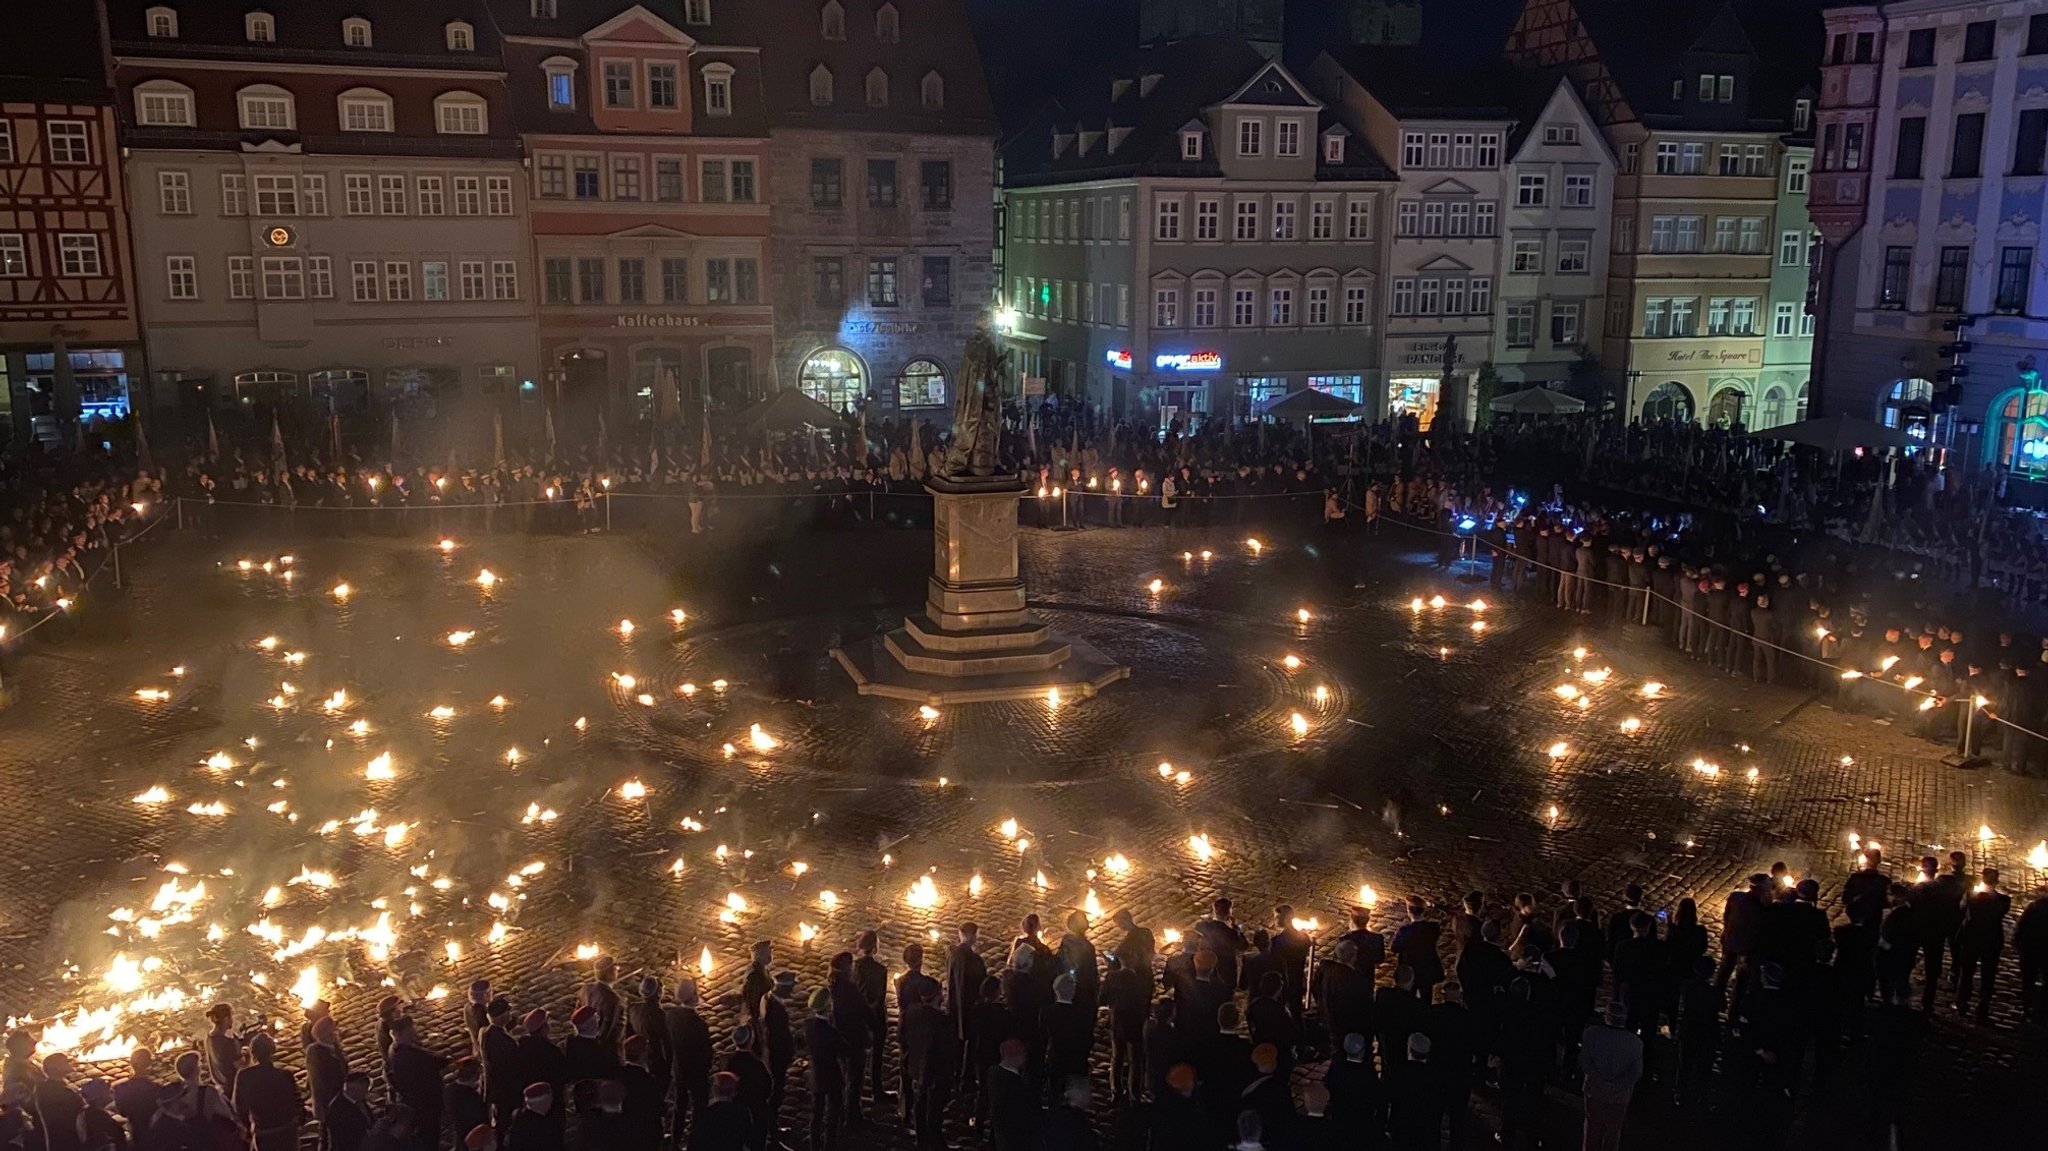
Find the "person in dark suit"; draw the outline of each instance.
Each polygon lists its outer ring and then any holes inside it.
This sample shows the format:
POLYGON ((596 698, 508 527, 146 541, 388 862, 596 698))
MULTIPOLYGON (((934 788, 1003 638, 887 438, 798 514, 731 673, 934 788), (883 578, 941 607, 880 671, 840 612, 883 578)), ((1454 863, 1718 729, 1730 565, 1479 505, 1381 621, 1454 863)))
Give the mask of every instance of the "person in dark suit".
MULTIPOLYGON (((868 1014, 867 1046, 868 1062, 867 1077, 870 1100, 879 1106, 886 1097, 883 1080, 888 1023, 889 974, 886 966, 876 955, 879 944, 877 931, 870 929, 861 932, 856 941, 852 975, 868 1014)), ((856 1082, 848 1085, 856 1100, 861 1090, 861 1084, 856 1082)))
POLYGON ((346 1072, 339 1094, 330 1100, 322 1130, 323 1145, 326 1151, 359 1151, 376 1119, 368 1104, 370 1077, 365 1071, 346 1072))
POLYGON ((248 1046, 251 1061, 236 1072, 232 1100, 237 1117, 253 1134, 256 1151, 294 1151, 298 1143, 298 1131, 304 1115, 304 1103, 294 1075, 275 1064, 275 1042, 268 1033, 258 1032, 251 1037, 248 1046))
POLYGON ((421 1045, 414 1020, 408 1016, 399 1018, 392 1030, 393 1044, 386 1062, 387 1082, 398 1101, 411 1108, 416 1117, 416 1129, 425 1140, 438 1144, 443 1116, 443 1073, 449 1061, 447 1057, 431 1051, 421 1045))
POLYGON ((628 1033, 642 1038, 645 1042, 645 1066, 666 1076, 673 1059, 665 1012, 661 1000, 661 984, 657 978, 650 976, 641 979, 638 987, 639 995, 628 1011, 627 1022, 628 1033))
POLYGON ((475 1058, 465 1056, 454 1061, 452 1065, 452 1077, 442 1088, 443 1103, 442 1107, 447 1127, 460 1140, 475 1128, 487 1125, 488 1109, 480 1089, 481 1067, 475 1058))
POLYGON ((1976 1018, 1979 1023, 1986 1022, 1990 1000, 2004 945, 2004 921, 2011 908, 2011 897, 1999 889, 2000 872, 1995 868, 1988 867, 1983 870, 1981 881, 1966 899, 1962 922, 1955 940, 1957 958, 1954 999, 1958 1013, 1966 1010, 1975 982, 1977 995, 1976 1018))
POLYGON ((1023 1040, 1013 1038, 1002 1041, 1000 1063, 988 1074, 989 1130, 993 1151, 1039 1151, 1042 1118, 1036 1093, 1026 1075, 1027 1047, 1023 1040))
POLYGON ((1240 957, 1251 945, 1233 918, 1231 899, 1219 898, 1213 901, 1211 916, 1197 922, 1193 930, 1199 938, 1201 948, 1212 952, 1215 958, 1215 977, 1233 993, 1238 985, 1240 957))
POLYGON ((945 1148, 944 1112, 958 1074, 952 1064, 958 1050, 951 1036, 950 1024, 939 1004, 941 991, 934 980, 918 988, 920 998, 900 1013, 899 1042, 902 1051, 904 1095, 919 1148, 938 1149, 945 1148))
POLYGON ((740 1085, 738 1077, 730 1072, 722 1071, 710 1077, 706 1102, 690 1134, 687 1151, 745 1151, 757 1144, 752 1114, 739 1100, 740 1085))
POLYGON ((1414 989, 1418 1002, 1425 1007, 1432 1001, 1435 987, 1442 982, 1445 974, 1438 948, 1441 935, 1441 925, 1428 918, 1428 906, 1420 897, 1411 897, 1407 903, 1409 921, 1397 931, 1392 944, 1397 963, 1410 968, 1414 977, 1414 989))
POLYGON ((1102 987, 1102 1001, 1109 1014, 1111 1045, 1111 1102, 1116 1104, 1127 1100, 1142 1100, 1146 1095, 1144 1039, 1149 1007, 1149 991, 1145 977, 1125 966, 1119 954, 1111 951, 1107 956, 1107 970, 1102 987))
POLYGON ((113 1106, 115 1112, 127 1121, 134 1146, 145 1149, 150 1147, 148 1136, 151 1121, 155 1115, 163 1085, 153 1078, 153 1053, 147 1047, 138 1047, 129 1058, 131 1075, 113 1085, 113 1106))
POLYGON ((756 1052, 756 1033, 751 1025, 743 1024, 733 1029, 732 1038, 734 1050, 725 1057, 724 1070, 734 1075, 737 1082, 737 1099, 746 1109, 750 1117, 751 1145, 762 1151, 766 1151, 774 1121, 771 1109, 773 1094, 768 1069, 756 1052))
POLYGON ((637 1033, 628 1035, 623 1046, 624 1060, 618 1072, 618 1081, 625 1092, 623 1112, 628 1140, 627 1151, 658 1151, 662 1141, 665 1103, 669 1085, 667 1064, 661 1064, 659 1074, 654 1069, 646 1036, 637 1033))
POLYGON ((552 1112, 560 1089, 558 1085, 544 1081, 536 1081, 523 1091, 523 1106, 513 1117, 504 1138, 504 1151, 564 1151, 563 1125, 552 1112))
MULTIPOLYGON (((699 995, 695 981, 687 978, 678 982, 673 1003, 663 1011, 671 1046, 671 1061, 668 1070, 676 1099, 670 1146, 681 1147, 687 1116, 707 1105, 714 1053, 708 1026, 698 1011, 699 995)), ((653 1069, 659 1074, 663 1069, 658 1066, 653 1069)))
POLYGON ((811 1151, 828 1151, 839 1146, 843 1135, 847 1088, 842 1037, 833 1020, 833 1004, 829 993, 821 988, 812 994, 808 1004, 811 1014, 802 1027, 807 1068, 806 1085, 811 1097, 809 1135, 811 1151))
POLYGON ((958 927, 958 940, 949 951, 946 978, 946 1013, 954 1029, 954 1040, 958 1049, 962 1089, 979 1093, 981 1064, 975 1055, 974 1023, 976 1006, 988 974, 985 963, 977 951, 978 925, 967 921, 958 927))
POLYGON ((549 1016, 545 1009, 535 1008, 522 1019, 523 1034, 518 1041, 518 1070, 529 1080, 522 1090, 522 1106, 515 1116, 523 1116, 533 1109, 530 1093, 533 1084, 547 1084, 552 1090, 550 1105, 539 1113, 552 1125, 557 1141, 561 1138, 564 1096, 567 1079, 566 1059, 561 1048, 548 1038, 549 1016))
POLYGON ((872 1016, 860 984, 854 976, 854 957, 851 952, 841 951, 830 959, 828 988, 834 1025, 838 1033, 845 1064, 846 1117, 848 1122, 859 1122, 861 1118, 861 1088, 867 1069, 868 1049, 871 1037, 872 1016))
POLYGON ((1023 1039, 1023 1030, 1002 1000, 1000 981, 994 976, 985 977, 975 1008, 975 1017, 972 1025, 974 1038, 969 1057, 977 1066, 973 1079, 975 1089, 973 1114, 976 1124, 986 1123, 990 1099, 988 1087, 989 1076, 1000 1061, 1002 1045, 1011 1038, 1023 1039))
POLYGON ((1262 975, 1247 1004, 1245 1015, 1251 1041, 1254 1045, 1267 1044, 1273 1046, 1278 1056, 1283 1073, 1293 1066, 1301 1035, 1286 1002, 1286 976, 1283 970, 1267 969, 1262 975))
POLYGON ((1089 1080, 1084 1076, 1067 1080, 1063 1085, 1060 1099, 1046 1112, 1041 1127, 1040 1146, 1051 1151, 1095 1151, 1097 1143, 1089 1111, 1091 1099, 1089 1080))
POLYGON ((1170 1068, 1164 1076, 1163 1089, 1151 1106, 1148 1124, 1151 1148, 1200 1148, 1213 1147, 1219 1142, 1207 1112, 1196 1094, 1197 1073, 1191 1064, 1179 1063, 1170 1068))
POLYGON ((489 1025, 479 1034, 479 1045, 484 1074, 483 1087, 486 1100, 493 1112, 493 1125, 501 1132, 507 1130, 513 1117, 523 1104, 522 1093, 529 1080, 523 1073, 518 1039, 511 1031, 512 1011, 509 1001, 501 996, 492 999, 485 1009, 489 1025))
MULTIPOLYGON (((1274 967, 1283 975, 1283 996, 1281 1001, 1298 1028, 1302 1017, 1307 989, 1307 967, 1312 941, 1306 932, 1293 925, 1294 910, 1291 906, 1283 904, 1275 907, 1275 923, 1270 939, 1268 952, 1274 967)), ((1291 1060, 1291 1052, 1283 1051, 1283 1057, 1291 1060)))

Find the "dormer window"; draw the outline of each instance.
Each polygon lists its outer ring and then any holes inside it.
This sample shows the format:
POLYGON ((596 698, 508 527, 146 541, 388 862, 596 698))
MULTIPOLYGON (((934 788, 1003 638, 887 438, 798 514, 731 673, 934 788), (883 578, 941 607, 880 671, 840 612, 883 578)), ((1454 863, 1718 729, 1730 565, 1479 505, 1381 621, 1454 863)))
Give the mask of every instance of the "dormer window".
POLYGON ((553 19, 557 17, 557 0, 530 0, 530 15, 536 19, 553 19))
POLYGON ((284 89, 270 85, 255 85, 241 90, 238 94, 239 123, 244 130, 268 130, 289 131, 295 129, 295 107, 292 95, 284 89))
POLYGON ((886 72, 878 67, 869 72, 865 81, 865 94, 866 104, 872 108, 886 108, 889 104, 889 80, 886 72))
POLYGON ((1341 135, 1333 133, 1325 136, 1323 142, 1323 156, 1324 162, 1332 165, 1341 164, 1344 159, 1344 139, 1341 135))
POLYGON ((367 88, 356 88, 342 92, 337 98, 340 125, 342 132, 372 132, 387 133, 393 131, 392 100, 388 95, 378 90, 367 88))
POLYGON ((255 11, 245 14, 245 39, 251 43, 270 43, 275 41, 275 27, 274 18, 266 12, 255 11))
POLYGON ((684 7, 684 19, 686 24, 693 25, 707 25, 711 23, 711 5, 710 0, 685 0, 684 7))
POLYGON ((1200 130, 1188 129, 1180 133, 1180 154, 1183 161, 1200 161, 1203 156, 1203 134, 1200 130))
POLYGON ((170 39, 177 38, 179 34, 178 16, 175 10, 168 7, 159 6, 148 9, 146 13, 146 21, 147 33, 150 38, 161 38, 170 39))
POLYGON ((707 65, 701 71, 705 94, 705 113, 711 116, 730 116, 733 110, 732 83, 735 70, 732 66, 720 63, 707 65))
POLYGON ((487 133, 488 117, 488 106, 483 98, 471 92, 457 91, 443 94, 435 100, 437 131, 442 134, 482 135, 487 133))
POLYGON ((877 40, 882 43, 896 44, 900 38, 900 20, 898 12, 894 5, 886 2, 877 9, 875 17, 875 32, 877 40))
POLYGON ((576 61, 567 57, 555 56, 542 62, 548 98, 548 105, 551 110, 572 110, 576 107, 575 88, 576 61))
POLYGON ((447 50, 451 52, 470 52, 474 50, 474 30, 470 24, 460 21, 455 21, 447 24, 444 31, 447 50))
POLYGON ((920 85, 921 101, 924 110, 934 112, 943 110, 945 99, 944 82, 942 77, 935 71, 926 74, 920 85))
POLYGON ((1795 131, 1805 131, 1810 129, 1812 121, 1813 100, 1805 98, 1795 100, 1792 123, 1795 131))
POLYGON ((842 5, 835 0, 829 0, 820 11, 820 34, 823 39, 834 41, 842 41, 846 39, 845 13, 842 5))
POLYGON ((342 34, 344 45, 353 48, 368 48, 372 46, 372 31, 370 21, 360 18, 350 18, 342 21, 342 34))
POLYGON ((813 105, 823 107, 832 105, 835 98, 835 79, 831 69, 821 64, 814 68, 809 77, 810 98, 813 105))

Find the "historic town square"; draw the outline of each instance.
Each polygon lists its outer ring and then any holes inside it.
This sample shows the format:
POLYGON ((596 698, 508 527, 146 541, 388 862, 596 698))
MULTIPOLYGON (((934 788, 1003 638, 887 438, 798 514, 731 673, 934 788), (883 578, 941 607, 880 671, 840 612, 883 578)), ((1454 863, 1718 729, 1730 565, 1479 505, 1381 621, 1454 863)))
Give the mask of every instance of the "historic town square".
POLYGON ((0 1151, 1384 1151, 2020 1147, 2048 1138, 2048 448, 2047 321, 2031 315, 2048 139, 2048 0, 270 0, 65 0, 0 16, 0 875, 0 1151))

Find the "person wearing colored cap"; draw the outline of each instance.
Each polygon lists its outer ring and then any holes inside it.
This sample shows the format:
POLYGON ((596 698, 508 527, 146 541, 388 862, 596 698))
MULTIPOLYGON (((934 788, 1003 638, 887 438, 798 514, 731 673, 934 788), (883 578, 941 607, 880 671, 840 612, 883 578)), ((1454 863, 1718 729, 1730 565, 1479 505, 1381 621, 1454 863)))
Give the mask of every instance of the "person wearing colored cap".
POLYGON ((515 1114, 503 1140, 504 1151, 563 1151, 565 1145, 560 1118, 554 1111, 559 1089, 556 1083, 537 1081, 528 1085, 522 1093, 523 1105, 515 1114))
POLYGON ((662 987, 658 978, 646 976, 639 981, 637 997, 628 1009, 627 1028, 629 1035, 643 1038, 645 1050, 645 1066, 667 1077, 673 1057, 662 998, 662 987))
POLYGON ((83 1151, 127 1151, 128 1135, 121 1122, 110 1110, 114 1100, 112 1087, 103 1077, 92 1077, 82 1083, 78 1089, 86 1107, 76 1118, 76 1132, 83 1151))
MULTIPOLYGON (((490 1020, 488 1008, 492 998, 489 979, 477 979, 470 983, 463 1009, 463 1020, 465 1033, 470 1041, 470 1055, 480 1059, 482 1054, 481 1041, 482 1032, 489 1026, 490 1020)), ((466 1133, 467 1128, 457 1128, 458 1133, 466 1133)))
POLYGON ((256 1032, 247 1045, 252 1061, 237 1072, 232 1098, 237 1117, 250 1134, 256 1151, 291 1151, 297 1147, 299 1126, 304 1115, 304 1103, 295 1078, 291 1073, 275 1065, 275 1042, 267 1032, 256 1032))
POLYGON ((464 1137, 462 1145, 465 1151, 496 1151, 498 1144, 498 1133, 488 1125, 478 1125, 468 1130, 464 1137))
POLYGON ((308 1095, 316 1122, 324 1119, 328 1105, 339 1093, 349 1070, 349 1064, 338 1037, 338 1025, 330 1014, 324 1014, 313 1021, 310 1032, 311 1043, 304 1048, 308 1095))
POLYGON ((1277 1146, 1292 1146, 1296 1118, 1292 1096, 1279 1051, 1274 1044, 1260 1043, 1252 1049, 1251 1060, 1255 1073, 1250 1083, 1241 1090, 1237 1106, 1240 1112, 1250 1111, 1258 1115, 1262 1124, 1263 1138, 1277 1146))
POLYGON ((458 1135, 464 1135, 474 1128, 486 1124, 488 1112, 480 1087, 481 1079, 481 1065, 475 1057, 465 1056, 455 1060, 452 1065, 452 1078, 442 1088, 442 1108, 448 1129, 458 1135))
POLYGON ((548 1038, 549 1014, 545 1009, 537 1008, 527 1013, 522 1022, 523 1033, 518 1040, 518 1059, 515 1065, 528 1082, 522 1089, 522 1105, 515 1118, 531 1109, 531 1099, 527 1094, 535 1083, 548 1085, 552 1090, 548 1106, 540 1112, 551 1128, 558 1144, 562 1137, 563 1090, 567 1080, 566 1060, 561 1048, 548 1038))
POLYGON ((700 1112, 707 1105, 711 1073, 715 1057, 708 1026, 698 1011, 699 995, 696 981, 685 977, 677 983, 673 1002, 663 1012, 671 1045, 671 1060, 668 1070, 676 1097, 670 1147, 681 1147, 687 1118, 694 1112, 700 1112))
POLYGON ((1633 1092, 1645 1071, 1643 1039, 1629 1029, 1626 1006, 1617 1002, 1609 1005, 1605 1018, 1587 1025, 1581 1042, 1578 1060, 1584 1098, 1584 1148, 1588 1151, 1615 1151, 1621 1144, 1625 1120, 1633 1092))
POLYGON ((764 1147, 771 1142, 776 1123, 772 1108, 774 1095, 768 1069, 757 1053, 757 1033, 752 1025, 742 1024, 732 1029, 733 1050, 725 1057, 723 1069, 737 1078, 737 1099, 749 1112, 753 1146, 764 1147))
POLYGON ((1212 1123, 1196 1093, 1197 1079, 1195 1068, 1186 1062, 1171 1066, 1164 1078, 1164 1090, 1155 1101, 1149 1119, 1150 1146, 1157 1148, 1193 1148, 1214 1146, 1217 1141, 1212 1123))
POLYGON ((634 1034, 627 1037, 623 1046, 624 1059, 617 1072, 617 1082, 625 1089, 624 1113, 627 1131, 627 1151, 657 1151, 662 1140, 665 1103, 669 1081, 665 1062, 659 1075, 654 1072, 650 1044, 645 1036, 634 1034))
POLYGON ((396 1024, 405 1014, 405 1001, 397 995, 386 995, 380 999, 376 1010, 377 1020, 375 1036, 380 1062, 388 1061, 390 1049, 394 1042, 393 1029, 396 1024))
POLYGON ((567 1038, 564 1048, 568 1082, 575 1083, 586 1080, 607 1081, 615 1074, 618 1063, 616 1049, 606 1045, 601 1037, 602 1017, 593 1006, 585 1005, 574 1009, 571 1018, 573 1034, 567 1038))
POLYGON ((728 1071, 721 1071, 711 1077, 707 1091, 707 1101, 691 1131, 686 1151, 743 1151, 756 1145, 756 1130, 751 1112, 739 1101, 740 1083, 738 1076, 728 1071))
POLYGON ((598 1020, 598 1038, 616 1059, 620 1051, 626 1030, 625 1006, 616 988, 617 973, 615 960, 609 954, 596 958, 593 967, 593 978, 580 989, 577 1000, 578 1006, 588 1006, 596 1012, 598 1020))
POLYGON ((1023 1040, 1012 1038, 1002 1041, 999 1063, 991 1072, 988 1086, 989 1106, 989 1133, 994 1151, 1034 1151, 1040 1146, 1039 1137, 1042 1121, 1037 1095, 1026 1075, 1028 1048, 1023 1040))
POLYGON ((411 1109, 415 1117, 415 1128, 423 1138, 437 1145, 440 1141, 443 1098, 443 1074, 449 1062, 447 1057, 428 1049, 422 1044, 415 1021, 409 1016, 400 1017, 392 1029, 393 1044, 386 1061, 386 1083, 398 1100, 411 1109))
POLYGON ((322 1132, 325 1151, 359 1151, 376 1120, 369 1104, 370 1077, 367 1072, 355 1071, 345 1074, 339 1094, 330 1100, 322 1132))

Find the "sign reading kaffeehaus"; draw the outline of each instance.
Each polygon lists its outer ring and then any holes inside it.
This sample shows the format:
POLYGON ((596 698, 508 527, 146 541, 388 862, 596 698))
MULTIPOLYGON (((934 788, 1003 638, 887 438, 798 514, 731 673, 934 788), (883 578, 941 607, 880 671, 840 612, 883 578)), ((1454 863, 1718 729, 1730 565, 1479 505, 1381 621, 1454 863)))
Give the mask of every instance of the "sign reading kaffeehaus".
POLYGON ((703 326, 705 322, 702 316, 667 313, 622 313, 614 316, 613 328, 674 328, 703 326))
POLYGON ((1753 340, 1674 343, 1667 341, 1659 341, 1637 353, 1639 361, 1677 368, 1762 367, 1764 360, 1763 341, 1753 340))

